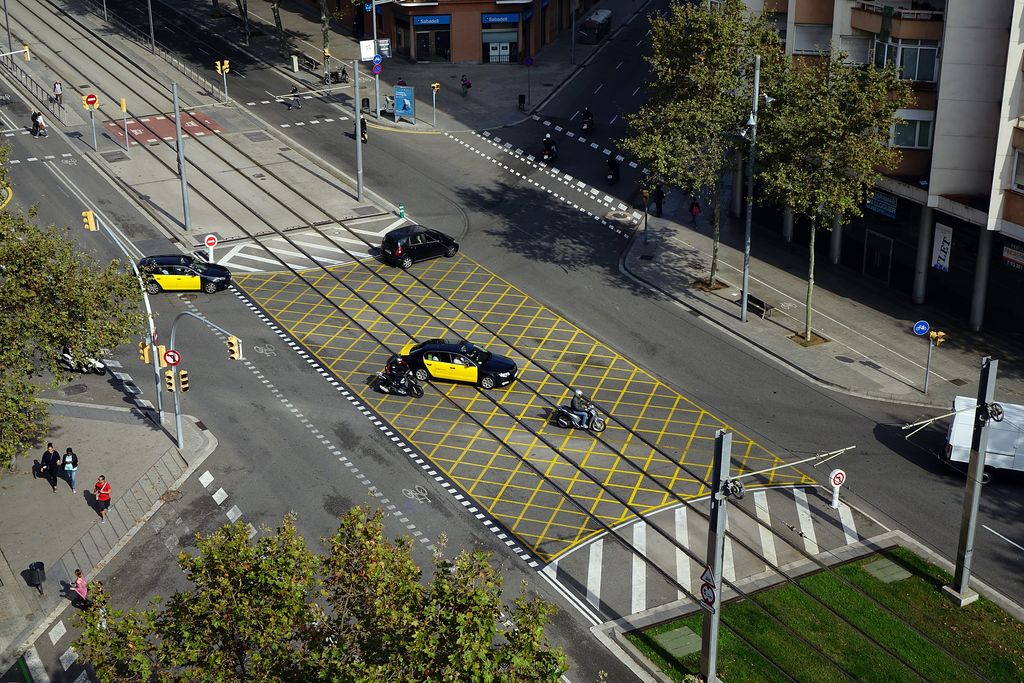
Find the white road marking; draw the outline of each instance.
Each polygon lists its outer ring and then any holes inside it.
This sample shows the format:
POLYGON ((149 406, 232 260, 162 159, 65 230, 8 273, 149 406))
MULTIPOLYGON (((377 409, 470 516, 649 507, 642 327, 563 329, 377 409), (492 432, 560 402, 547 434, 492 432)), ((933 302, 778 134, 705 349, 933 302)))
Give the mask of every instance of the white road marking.
POLYGON ((603 86, 603 82, 601 85, 600 83, 596 90, 595 88, 594 94, 597 94, 603 86))
POLYGON ((35 683, 49 683, 51 680, 46 670, 45 666, 41 660, 34 645, 29 650, 25 651, 23 655, 25 662, 28 667, 31 678, 35 683))
POLYGON ((226 499, 228 495, 223 488, 219 488, 212 496, 213 499, 216 504, 219 505, 226 499))
POLYGON ((856 530, 856 525, 851 508, 844 503, 840 503, 839 512, 840 520, 844 533, 846 544, 851 545, 858 542, 859 536, 856 530))
MULTIPOLYGON (((689 558, 681 549, 677 547, 675 553, 676 574, 677 582, 686 589, 690 589, 691 585, 689 558)), ((675 524, 675 537, 679 544, 685 547, 689 547, 686 507, 680 506, 674 510, 675 524)), ((686 595, 683 590, 677 588, 677 599, 683 599, 686 595)))
POLYGON ((986 525, 982 525, 982 527, 1003 540, 1020 550, 1024 552, 1024 546, 1016 543, 1000 533, 995 531, 986 525))
POLYGON ((813 522, 809 508, 805 491, 802 489, 794 489, 793 494, 797 509, 800 529, 806 551, 812 554, 817 554, 819 550, 813 525, 813 522))
POLYGON ((764 525, 758 525, 762 554, 765 558, 770 566, 778 566, 778 561, 775 544, 775 538, 770 529, 771 523, 767 500, 767 495, 765 491, 755 491, 753 495, 754 498, 757 517, 764 525))
POLYGON ((603 539, 598 539, 590 545, 587 581, 586 598, 588 602, 596 608, 600 610, 600 595, 602 572, 603 550, 603 539))
POLYGON ((615 122, 615 119, 616 121, 618 117, 617 113, 616 115, 612 117, 612 118, 609 122, 609 124, 611 124, 615 122))
POLYGON ((632 580, 631 613, 633 614, 644 611, 646 607, 646 563, 643 559, 646 555, 646 522, 641 521, 634 525, 632 543, 635 549, 632 554, 632 580))
POLYGON ((727 516, 726 523, 726 536, 724 544, 722 578, 726 581, 735 582, 736 578, 736 574, 734 561, 733 544, 732 540, 729 536, 730 521, 727 516))
POLYGON ((619 69, 624 63, 625 62, 621 61, 616 65, 615 69, 619 69))

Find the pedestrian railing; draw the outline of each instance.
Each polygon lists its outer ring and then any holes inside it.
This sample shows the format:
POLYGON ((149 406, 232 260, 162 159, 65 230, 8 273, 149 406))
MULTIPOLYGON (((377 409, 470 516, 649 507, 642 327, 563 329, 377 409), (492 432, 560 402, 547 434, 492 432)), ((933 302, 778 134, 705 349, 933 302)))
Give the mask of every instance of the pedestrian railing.
POLYGON ((51 85, 42 84, 37 81, 34 76, 25 70, 12 55, 6 55, 0 61, 4 69, 30 93, 31 97, 40 103, 63 125, 67 125, 68 121, 66 108, 52 97, 51 85))
POLYGON ((211 82, 204 77, 196 67, 180 59, 169 49, 157 41, 151 42, 150 36, 109 10, 95 0, 87 0, 91 12, 95 15, 123 32, 128 38, 150 51, 155 43, 155 53, 171 65, 178 71, 212 95, 216 94, 220 90, 215 90, 211 82))

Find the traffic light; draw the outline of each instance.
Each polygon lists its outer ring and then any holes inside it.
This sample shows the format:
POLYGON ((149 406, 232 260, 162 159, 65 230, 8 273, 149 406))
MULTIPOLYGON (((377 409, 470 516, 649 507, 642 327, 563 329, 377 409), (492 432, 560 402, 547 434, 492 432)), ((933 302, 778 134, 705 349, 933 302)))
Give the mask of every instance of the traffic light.
POLYGON ((229 60, 224 60, 222 65, 223 71, 224 74, 229 73, 230 69, 230 64, 229 60))
POLYGON ((228 337, 226 344, 228 348, 229 359, 233 360, 237 360, 241 358, 242 351, 241 353, 240 339, 233 335, 228 337))
POLYGON ((644 189, 641 194, 642 196, 643 201, 644 201, 646 205, 649 201, 650 195, 650 191, 646 189, 644 189))
POLYGON ((89 231, 96 231, 97 229, 94 212, 91 210, 86 210, 82 212, 84 227, 89 231))
POLYGON ((188 372, 185 370, 180 370, 179 373, 179 377, 178 379, 181 392, 186 392, 189 388, 189 383, 188 372))
POLYGON ((932 331, 929 333, 929 337, 936 347, 941 346, 946 340, 946 333, 941 331, 932 331))
POLYGON ((139 358, 143 361, 148 364, 151 362, 151 352, 150 345, 144 341, 140 341, 138 346, 139 350, 139 358))
POLYGON ((175 392, 175 385, 174 370, 167 370, 164 374, 165 389, 169 392, 175 392))
POLYGON ((222 74, 223 73, 222 68, 222 63, 220 60, 216 60, 218 61, 215 61, 215 69, 218 74, 222 74))
POLYGON ((323 50, 323 54, 326 62, 330 57, 330 53, 329 48, 325 47, 323 50))
POLYGON ((229 60, 225 60, 221 61, 217 60, 219 61, 215 61, 215 67, 218 74, 227 74, 230 70, 230 64, 229 60))
POLYGON ((432 91, 436 93, 437 92, 441 89, 441 85, 439 82, 435 82, 431 84, 432 91))
POLYGON ((32 59, 31 58, 29 47, 27 44, 23 44, 23 49, 24 61, 28 62, 32 59))
POLYGON ((155 348, 158 363, 160 367, 166 367, 166 364, 164 358, 166 350, 166 345, 157 345, 155 348))
POLYGON ((84 109, 89 110, 90 108, 88 103, 87 102, 87 97, 86 95, 82 95, 82 105, 84 109))

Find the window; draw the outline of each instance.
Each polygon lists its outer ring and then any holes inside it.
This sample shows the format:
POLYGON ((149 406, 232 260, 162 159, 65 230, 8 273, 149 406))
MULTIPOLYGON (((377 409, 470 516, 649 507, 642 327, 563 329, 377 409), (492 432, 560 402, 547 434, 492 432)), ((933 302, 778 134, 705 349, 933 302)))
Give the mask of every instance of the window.
POLYGON ((828 54, 831 50, 832 26, 828 25, 796 24, 794 28, 794 52, 798 54, 828 54))
POLYGON ((876 66, 881 67, 887 64, 895 64, 899 66, 904 79, 922 82, 933 82, 937 80, 938 52, 938 42, 921 40, 901 40, 894 42, 875 41, 874 62, 876 66))
POLYGON ((1020 191, 1024 191, 1024 157, 1021 150, 1016 150, 1015 155, 1015 160, 1013 180, 1013 184, 1014 188, 1020 191))
POLYGON ((927 110, 906 110, 897 110, 896 117, 904 121, 894 124, 891 131, 890 144, 896 147, 916 149, 930 149, 933 124, 934 120, 934 112, 927 110))
POLYGON ((839 48, 841 52, 847 54, 846 63, 851 64, 866 64, 870 62, 870 53, 871 41, 869 36, 845 35, 840 37, 839 48))

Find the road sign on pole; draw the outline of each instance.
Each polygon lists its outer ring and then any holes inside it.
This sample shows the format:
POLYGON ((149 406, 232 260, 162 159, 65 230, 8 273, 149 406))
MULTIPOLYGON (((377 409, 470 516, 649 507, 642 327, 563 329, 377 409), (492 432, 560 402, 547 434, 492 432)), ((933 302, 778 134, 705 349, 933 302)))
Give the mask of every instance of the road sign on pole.
POLYGON ((833 495, 831 503, 831 507, 834 509, 839 509, 839 492, 840 488, 846 479, 846 473, 841 469, 833 469, 829 475, 829 481, 833 489, 833 495))
POLYGON ((88 106, 95 108, 98 104, 98 99, 97 95, 93 93, 88 93, 85 98, 85 101, 88 106))
POLYGON ((382 67, 380 64, 376 64, 372 67, 372 71, 375 75, 379 75, 382 71, 382 67))
POLYGON ((180 353, 172 349, 168 349, 164 354, 164 359, 165 363, 169 366, 176 366, 180 363, 181 359, 180 353))
POLYGON ((214 263, 214 247, 218 244, 218 239, 215 235, 211 234, 206 236, 204 242, 208 250, 208 260, 210 263, 214 263))
POLYGON ((927 334, 930 330, 930 326, 928 322, 924 320, 920 320, 915 323, 913 327, 913 331, 915 335, 922 336, 927 334))
POLYGON ((379 54, 375 54, 372 60, 373 64, 378 65, 382 63, 382 56, 379 54))

